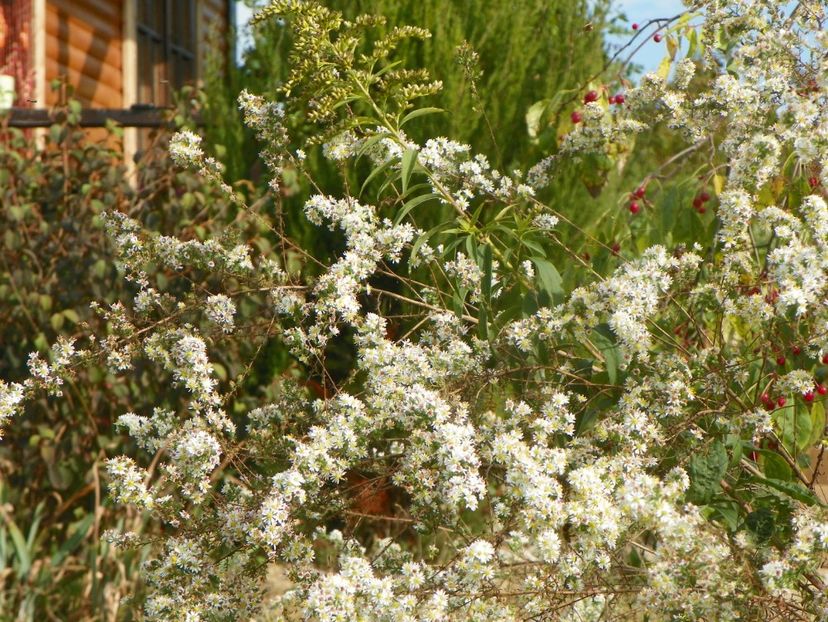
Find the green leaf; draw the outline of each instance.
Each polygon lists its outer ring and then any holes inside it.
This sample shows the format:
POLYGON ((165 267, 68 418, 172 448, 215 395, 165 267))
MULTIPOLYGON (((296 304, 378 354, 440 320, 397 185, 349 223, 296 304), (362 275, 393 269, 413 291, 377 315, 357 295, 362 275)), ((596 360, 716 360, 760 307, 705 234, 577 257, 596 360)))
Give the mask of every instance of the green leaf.
POLYGON ((541 245, 534 241, 530 239, 526 238, 521 240, 522 244, 536 253, 539 257, 544 258, 546 257, 546 251, 541 245))
POLYGON ((19 563, 18 572, 21 578, 25 578, 31 567, 31 556, 29 548, 27 547, 26 540, 19 528, 5 510, 3 512, 3 518, 12 540, 19 563))
POLYGON ((214 363, 211 364, 214 372, 219 379, 223 381, 226 381, 228 377, 227 371, 225 367, 219 363, 214 363))
POLYGON ((826 414, 823 402, 818 401, 813 404, 810 411, 811 421, 811 433, 808 442, 808 446, 813 446, 817 445, 823 440, 826 423, 826 414))
POLYGON ((488 243, 482 246, 481 260, 483 276, 481 284, 481 290, 484 304, 488 306, 491 302, 492 267, 493 263, 492 256, 492 248, 488 243))
POLYGON ((687 58, 693 58, 698 50, 698 35, 696 29, 691 27, 687 29, 687 34, 689 45, 687 54, 687 58))
POLYGON ((373 170, 364 181, 361 187, 360 192, 360 196, 363 194, 366 188, 373 180, 386 171, 390 168, 394 161, 395 160, 388 160, 373 170))
POLYGON ((49 134, 51 142, 58 144, 62 141, 65 134, 64 129, 61 125, 55 124, 50 126, 49 134))
POLYGON ((60 331, 64 323, 64 317, 62 313, 56 313, 51 316, 50 320, 50 324, 55 332, 60 331))
POLYGON ((740 508, 735 502, 729 501, 723 501, 712 504, 712 506, 727 525, 730 531, 734 532, 738 529, 740 508))
POLYGON ((373 74, 376 78, 388 72, 402 64, 402 60, 397 60, 399 61, 394 61, 389 63, 373 74))
POLYGON ((106 273, 107 269, 107 262, 103 259, 98 259, 93 266, 93 272, 97 278, 103 278, 106 273))
POLYGON ((791 479, 793 474, 791 468, 783 458, 775 452, 764 449, 757 449, 756 451, 761 457, 761 464, 763 472, 766 477, 782 481, 787 481, 791 479))
POLYGON ((414 119, 427 115, 446 112, 445 110, 440 108, 434 107, 425 107, 413 111, 409 113, 404 117, 400 123, 400 127, 404 126, 408 122, 414 119))
POLYGON ((743 450, 743 441, 738 434, 729 434, 725 440, 725 444, 730 454, 730 459, 729 466, 734 467, 738 465, 742 456, 743 450))
POLYGON ((421 195, 407 201, 398 212, 394 219, 394 225, 399 224, 415 207, 432 200, 439 199, 438 195, 432 193, 430 194, 421 195))
POLYGON ((811 417, 809 412, 799 406, 792 400, 788 406, 776 410, 772 418, 778 430, 783 443, 790 453, 795 456, 808 446, 811 434, 811 417))
POLYGON ((80 319, 78 313, 73 309, 67 309, 62 312, 63 316, 74 324, 79 323, 80 319))
POLYGON ((416 164, 418 152, 416 149, 407 149, 402 156, 401 170, 402 184, 402 190, 404 196, 407 193, 408 185, 416 164))
POLYGON ((540 132, 541 119, 546 112, 551 100, 545 99, 534 103, 529 109, 526 114, 525 117, 528 133, 531 138, 536 138, 540 132))
POLYGON ((540 257, 535 256, 530 259, 536 267, 541 287, 549 296, 550 302, 564 295, 562 284, 562 279, 557 269, 552 263, 545 259, 540 257))
POLYGON ((27 541, 27 548, 30 552, 34 550, 35 542, 40 524, 42 520, 44 512, 43 513, 46 501, 42 500, 37 506, 34 513, 34 517, 30 526, 27 541))
POLYGON ((49 344, 48 340, 43 332, 41 332, 35 337, 34 342, 35 348, 39 351, 45 353, 49 351, 49 344))
POLYGON ((782 492, 792 498, 800 501, 808 505, 818 505, 823 506, 819 499, 809 490, 794 482, 789 482, 768 478, 758 478, 757 476, 756 481, 782 492))
POLYGON ((691 502, 698 504, 708 504, 721 489, 721 480, 725 476, 729 460, 726 448, 720 441, 716 440, 708 448, 704 454, 695 454, 691 457, 688 467, 691 482, 688 492, 688 497, 691 502))
POLYGON ((617 384, 618 372, 621 361, 621 354, 614 334, 607 324, 602 324, 597 326, 590 336, 590 339, 603 355, 609 384, 617 384))

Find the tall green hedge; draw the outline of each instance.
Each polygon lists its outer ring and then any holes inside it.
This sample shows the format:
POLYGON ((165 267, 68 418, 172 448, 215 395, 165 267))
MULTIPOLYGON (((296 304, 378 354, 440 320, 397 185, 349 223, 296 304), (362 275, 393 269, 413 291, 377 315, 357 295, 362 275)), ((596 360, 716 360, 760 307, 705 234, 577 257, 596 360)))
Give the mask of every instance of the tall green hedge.
MULTIPOLYGON (((565 90, 583 88, 606 61, 601 30, 609 18, 609 0, 523 0, 513 3, 480 0, 329 0, 325 3, 351 19, 363 13, 387 17, 385 31, 399 25, 421 26, 432 30, 432 38, 424 42, 406 42, 400 50, 410 66, 427 67, 445 86, 432 104, 454 111, 451 116, 436 115, 418 124, 422 138, 445 135, 471 144, 474 150, 488 155, 493 164, 506 170, 514 166, 530 166, 541 153, 528 137, 525 116, 531 105, 565 90), (479 77, 475 92, 463 65, 458 60, 458 47, 467 41, 479 56, 479 77), (509 141, 495 141, 488 126, 498 128, 509 141)), ((245 54, 243 65, 226 73, 214 71, 208 82, 207 116, 214 121, 207 137, 218 149, 231 177, 243 178, 256 169, 256 149, 250 149, 250 136, 245 133, 235 109, 235 97, 243 87, 261 95, 273 95, 285 77, 287 54, 290 44, 287 28, 273 21, 260 25, 254 33, 255 46, 245 54)))

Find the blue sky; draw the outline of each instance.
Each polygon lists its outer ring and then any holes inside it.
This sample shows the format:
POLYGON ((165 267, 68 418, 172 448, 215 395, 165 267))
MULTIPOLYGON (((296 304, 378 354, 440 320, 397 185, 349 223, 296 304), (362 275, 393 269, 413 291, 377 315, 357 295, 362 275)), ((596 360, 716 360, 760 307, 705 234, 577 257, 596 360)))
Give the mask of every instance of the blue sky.
MULTIPOLYGON (((630 22, 646 23, 650 19, 662 17, 672 17, 684 9, 681 0, 615 0, 616 10, 624 12, 630 22)), ((665 54, 664 43, 658 44, 651 42, 643 47, 641 51, 636 55, 635 62, 643 67, 645 71, 655 69, 665 54)), ((237 2, 237 23, 240 27, 247 22, 252 12, 240 2, 237 2)), ((611 43, 625 43, 625 36, 612 38, 611 43)), ((242 37, 240 48, 244 45, 244 38, 242 37)))
MULTIPOLYGON (((675 16, 685 8, 681 0, 616 0, 615 4, 616 10, 623 12, 628 19, 630 24, 635 23, 643 24, 652 19, 675 16)), ((643 46, 633 61, 642 66, 645 72, 656 68, 666 53, 664 42, 658 44, 651 42, 643 46)), ((626 43, 626 37, 612 37, 610 43, 626 43)), ((656 32, 650 29, 650 33, 656 32)))

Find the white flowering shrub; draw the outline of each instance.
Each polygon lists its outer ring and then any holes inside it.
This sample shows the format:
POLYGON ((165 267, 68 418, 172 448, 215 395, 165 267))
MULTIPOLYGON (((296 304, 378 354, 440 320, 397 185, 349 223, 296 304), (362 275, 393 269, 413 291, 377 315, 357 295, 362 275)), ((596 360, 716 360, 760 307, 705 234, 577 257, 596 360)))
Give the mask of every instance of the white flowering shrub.
MULTIPOLYGON (((274 192, 287 168, 315 180, 305 154, 317 149, 348 175, 365 169, 361 188, 345 184, 341 196, 316 192, 304 207, 308 221, 342 234, 333 262, 312 256, 284 237, 278 221, 225 188, 229 199, 261 220, 282 250, 282 265, 229 238, 185 241, 154 233, 122 214, 108 213, 106 223, 124 271, 140 287, 134 305, 102 309, 114 330, 79 349, 59 343, 53 363, 32 358, 30 380, 2 386, 0 418, 8 424, 29 394, 61 391, 61 379, 86 357, 103 357, 116 372, 147 361, 169 374, 172 396, 184 396, 186 407, 125 414, 118 423, 158 457, 150 469, 122 456, 108 462, 113 497, 149 513, 169 528, 147 567, 147 618, 162 620, 245 620, 264 611, 272 620, 324 620, 828 620, 828 595, 821 570, 828 552, 828 509, 815 490, 815 474, 825 449, 828 294, 828 38, 824 0, 785 5, 759 0, 693 2, 683 17, 651 23, 670 51, 661 69, 621 96, 587 92, 556 152, 527 171, 500 171, 467 146, 441 136, 417 143, 404 132, 422 116, 441 112, 416 103, 441 87, 424 69, 401 66, 392 53, 398 40, 430 36, 420 28, 401 28, 367 46, 361 37, 381 18, 369 16, 350 22, 311 0, 276 0, 257 19, 285 19, 293 32, 292 72, 277 104, 244 93, 241 108, 262 142, 274 192), (652 129, 675 132, 686 144, 624 200, 618 217, 652 223, 639 245, 601 273, 574 249, 589 232, 571 225, 576 206, 543 202, 543 190, 564 163, 615 157, 652 129), (218 378, 209 358, 224 340, 250 338, 236 311, 247 297, 266 293, 270 302, 256 326, 302 363, 303 376, 280 378, 278 396, 247 412, 228 412, 226 405, 240 384, 218 378), (702 221, 676 236, 659 196, 680 174, 683 158, 702 151, 704 166, 684 173, 706 183, 692 204, 702 221), (186 276, 192 283, 180 300, 155 292, 141 276, 159 266, 186 276), (292 586, 267 606, 263 594, 268 563, 285 567, 292 586), (442 205, 452 218, 425 232, 417 223, 442 205), (300 152, 291 143, 291 128, 312 126, 315 134, 300 152)), ((218 181, 221 167, 201 153, 197 136, 182 133, 171 147, 174 157, 218 181)), ((109 534, 122 547, 139 544, 141 535, 109 534)))

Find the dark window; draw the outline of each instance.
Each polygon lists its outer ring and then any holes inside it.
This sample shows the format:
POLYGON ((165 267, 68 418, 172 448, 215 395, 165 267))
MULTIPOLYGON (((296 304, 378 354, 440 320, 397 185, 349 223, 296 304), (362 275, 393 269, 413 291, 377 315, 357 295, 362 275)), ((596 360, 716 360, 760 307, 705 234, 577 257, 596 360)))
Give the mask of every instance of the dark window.
POLYGON ((195 0, 137 0, 138 103, 165 106, 171 104, 171 93, 195 79, 196 49, 196 13, 195 0))

